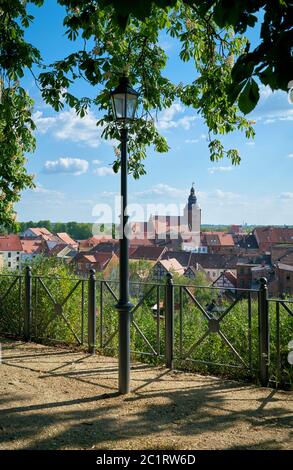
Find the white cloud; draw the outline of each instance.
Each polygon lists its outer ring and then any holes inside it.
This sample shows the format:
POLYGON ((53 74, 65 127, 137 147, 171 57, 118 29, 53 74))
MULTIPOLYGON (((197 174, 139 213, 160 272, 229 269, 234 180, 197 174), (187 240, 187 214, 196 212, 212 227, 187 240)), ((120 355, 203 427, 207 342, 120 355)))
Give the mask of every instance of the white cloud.
POLYGON ((102 128, 96 126, 97 119, 91 110, 82 118, 76 115, 75 110, 71 109, 69 110, 63 111, 51 117, 45 117, 42 111, 38 111, 34 114, 34 118, 38 131, 44 134, 51 131, 58 140, 68 140, 74 142, 80 142, 92 148, 96 148, 100 145, 102 128))
POLYGON ((89 165, 88 161, 80 159, 74 158, 64 157, 54 161, 46 161, 44 165, 44 171, 49 174, 64 173, 72 174, 77 176, 86 173, 88 169, 89 165))
POLYGON ((248 141, 247 140, 246 145, 251 146, 255 146, 255 142, 253 141, 248 141))
POLYGON ((286 108, 282 109, 278 108, 271 110, 266 111, 265 109, 257 119, 257 121, 261 121, 265 124, 270 124, 279 121, 283 122, 286 121, 292 121, 293 119, 293 110, 291 106, 290 108, 286 108))
POLYGON ((104 191, 100 193, 99 196, 100 197, 106 198, 111 197, 119 196, 119 192, 109 191, 104 191))
POLYGON ((282 194, 281 192, 280 198, 284 200, 293 200, 293 192, 283 192, 282 194))
POLYGON ((177 121, 175 126, 172 127, 181 127, 185 130, 189 130, 191 128, 192 124, 197 118, 196 116, 184 116, 177 121))
POLYGON ((100 160, 93 160, 92 162, 94 165, 98 165, 102 163, 100 160))
POLYGON ((216 199, 217 198, 222 200, 233 201, 236 199, 237 199, 241 198, 241 195, 233 192, 224 191, 220 189, 217 189, 215 192, 216 199))
POLYGON ((110 166, 103 166, 95 169, 93 173, 96 175, 101 176, 113 175, 115 174, 113 170, 110 166))
POLYGON ((186 189, 182 190, 163 183, 155 184, 152 188, 142 191, 136 193, 137 196, 153 196, 151 195, 157 196, 166 195, 169 197, 174 197, 176 198, 186 196, 187 192, 186 189))
POLYGON ((163 40, 159 40, 158 45, 161 48, 165 51, 168 51, 172 49, 172 45, 171 41, 169 41, 166 39, 161 39, 163 40))
POLYGON ((229 172, 233 170, 234 168, 231 166, 225 166, 227 167, 222 166, 216 167, 218 166, 216 166, 208 168, 208 172, 211 174, 213 174, 217 172, 229 172))
POLYGON ((293 159, 293 153, 290 153, 286 156, 289 158, 293 159))
POLYGON ((40 183, 36 183, 36 187, 32 189, 32 192, 35 193, 43 194, 47 195, 51 195, 59 197, 63 197, 64 195, 64 193, 60 192, 60 191, 48 189, 43 187, 40 183))
POLYGON ((186 138, 185 143, 190 144, 198 143, 199 141, 199 139, 187 139, 186 138))
POLYGON ((261 86, 260 84, 260 99, 264 99, 264 100, 271 96, 273 93, 273 92, 269 86, 267 84, 266 86, 262 84, 261 86))
POLYGON ((33 114, 33 118, 39 132, 43 134, 48 132, 50 129, 56 125, 56 117, 44 117, 43 115, 43 111, 37 111, 33 114))
POLYGON ((190 116, 186 115, 178 118, 177 114, 182 114, 185 110, 184 106, 181 103, 177 102, 171 105, 170 107, 166 109, 161 112, 158 119, 157 126, 159 130, 167 130, 172 128, 176 128, 180 127, 188 131, 192 125, 193 121, 197 120, 197 116, 190 116))

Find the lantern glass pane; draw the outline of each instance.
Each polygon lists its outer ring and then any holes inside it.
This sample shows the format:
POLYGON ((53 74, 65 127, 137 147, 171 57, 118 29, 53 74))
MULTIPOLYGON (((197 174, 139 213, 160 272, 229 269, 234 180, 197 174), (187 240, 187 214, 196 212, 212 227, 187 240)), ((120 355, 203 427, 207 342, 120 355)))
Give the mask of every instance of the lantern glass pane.
POLYGON ((137 97, 134 95, 127 94, 127 100, 126 117, 129 119, 134 119, 134 117, 136 109, 137 101, 137 97))
POLYGON ((113 96, 114 108, 115 115, 116 119, 120 119, 125 118, 125 95, 123 94, 118 94, 113 96))

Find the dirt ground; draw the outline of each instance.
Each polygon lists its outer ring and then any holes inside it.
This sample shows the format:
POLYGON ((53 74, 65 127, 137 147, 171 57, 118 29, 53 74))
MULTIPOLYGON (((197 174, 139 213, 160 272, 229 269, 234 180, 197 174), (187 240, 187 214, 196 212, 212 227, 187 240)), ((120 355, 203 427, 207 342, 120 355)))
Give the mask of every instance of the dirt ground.
POLYGON ((277 391, 195 374, 169 371, 163 368, 134 363, 132 369, 132 392, 126 396, 117 396, 117 360, 112 358, 99 356, 90 356, 84 352, 6 340, 2 340, 2 363, 0 367, 0 449, 184 449, 293 449, 293 393, 277 391))

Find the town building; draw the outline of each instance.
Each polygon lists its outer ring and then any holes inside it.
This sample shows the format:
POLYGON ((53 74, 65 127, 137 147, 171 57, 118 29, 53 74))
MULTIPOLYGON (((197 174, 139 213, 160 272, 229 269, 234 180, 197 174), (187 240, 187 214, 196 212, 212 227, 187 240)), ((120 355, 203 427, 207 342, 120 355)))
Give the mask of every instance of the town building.
POLYGON ((277 244, 272 246, 271 249, 271 254, 272 264, 274 264, 280 261, 281 262, 285 264, 293 265, 293 243, 285 243, 281 244, 277 244))
POLYGON ((160 259, 154 266, 152 272, 153 270, 153 278, 158 281, 160 281, 165 280, 167 272, 168 273, 184 275, 185 270, 183 266, 179 263, 177 259, 173 258, 169 258, 171 259, 160 259))
POLYGON ((52 234, 47 228, 43 227, 33 227, 31 228, 27 228, 21 235, 22 238, 45 239, 51 238, 52 234))
POLYGON ((235 295, 236 290, 237 286, 237 278, 235 274, 230 271, 226 270, 220 274, 220 275, 212 284, 213 287, 216 287, 220 290, 218 291, 221 295, 229 293, 230 294, 235 295))
POLYGON ((238 258, 235 254, 228 255, 218 254, 183 252, 185 251, 171 251, 167 250, 163 255, 163 259, 174 258, 187 270, 190 266, 197 267, 199 264, 211 282, 215 281, 221 274, 224 270, 230 270, 235 276, 237 273, 237 267, 238 258))
POLYGON ((270 264, 266 264, 263 260, 263 262, 258 264, 254 263, 244 262, 237 262, 237 287, 247 289, 259 289, 259 279, 264 276, 269 282, 273 281, 274 277, 274 272, 270 264))
POLYGON ((278 285, 278 288, 277 295, 293 295, 293 266, 278 262, 276 268, 276 277, 278 285))
POLYGON ((76 255, 73 261, 76 266, 76 270, 78 274, 88 276, 90 270, 93 269, 97 272, 104 272, 104 275, 106 275, 112 271, 112 269, 116 268, 118 264, 118 257, 112 252, 107 253, 105 252, 95 252, 97 253, 90 254, 84 253, 80 253, 76 255))
POLYGON ((293 243, 293 227, 283 227, 265 226, 263 227, 256 227, 253 232, 255 236, 260 250, 264 253, 271 253, 271 246, 282 243, 293 243))
POLYGON ((13 271, 14 270, 19 270, 21 266, 21 258, 20 260, 22 249, 22 245, 19 236, 14 234, 4 236, 0 236, 0 254, 3 259, 3 267, 13 271))
POLYGON ((142 260, 157 261, 161 259, 163 255, 167 250, 167 248, 166 247, 154 246, 131 246, 130 249, 130 259, 135 260, 142 260))
POLYGON ((201 245, 207 248, 206 253, 214 253, 229 254, 234 252, 234 246, 235 246, 233 237, 231 234, 223 232, 201 232, 201 245))
POLYGON ((34 259, 42 254, 44 249, 43 245, 43 241, 40 239, 34 238, 30 238, 32 239, 21 239, 22 250, 20 256, 21 264, 20 262, 21 267, 32 262, 34 259))
POLYGON ((77 242, 70 237, 66 232, 60 232, 56 234, 57 236, 64 244, 69 245, 73 248, 76 249, 78 249, 78 242, 77 242))
MULTIPOLYGON (((190 193, 182 215, 151 215, 149 221, 146 223, 137 223, 140 224, 136 230, 136 238, 139 238, 139 233, 143 233, 143 238, 154 239, 155 243, 157 244, 179 249, 180 248, 187 251, 200 251, 200 245, 201 210, 198 204, 193 185, 190 190, 190 193)), ((132 227, 136 227, 135 223, 133 223, 132 227)))

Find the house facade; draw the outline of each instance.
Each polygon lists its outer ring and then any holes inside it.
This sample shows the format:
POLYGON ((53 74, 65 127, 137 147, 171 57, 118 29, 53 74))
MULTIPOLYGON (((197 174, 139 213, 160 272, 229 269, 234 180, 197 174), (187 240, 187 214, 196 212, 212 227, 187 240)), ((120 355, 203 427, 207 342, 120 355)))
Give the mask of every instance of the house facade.
POLYGON ((0 254, 3 260, 3 267, 8 269, 12 271, 16 270, 20 270, 21 266, 21 258, 22 246, 21 241, 18 235, 9 235, 5 236, 0 236, 0 254))
POLYGON ((174 258, 170 258, 172 259, 162 259, 157 262, 154 266, 152 271, 153 273, 153 278, 158 281, 163 281, 166 277, 167 273, 175 273, 183 275, 185 271, 183 266, 174 258))
POLYGON ((235 290, 237 286, 237 278, 233 272, 229 271, 225 271, 220 274, 220 275, 212 284, 213 287, 215 287, 219 288, 219 293, 223 294, 227 292, 234 294, 235 294, 235 290))

